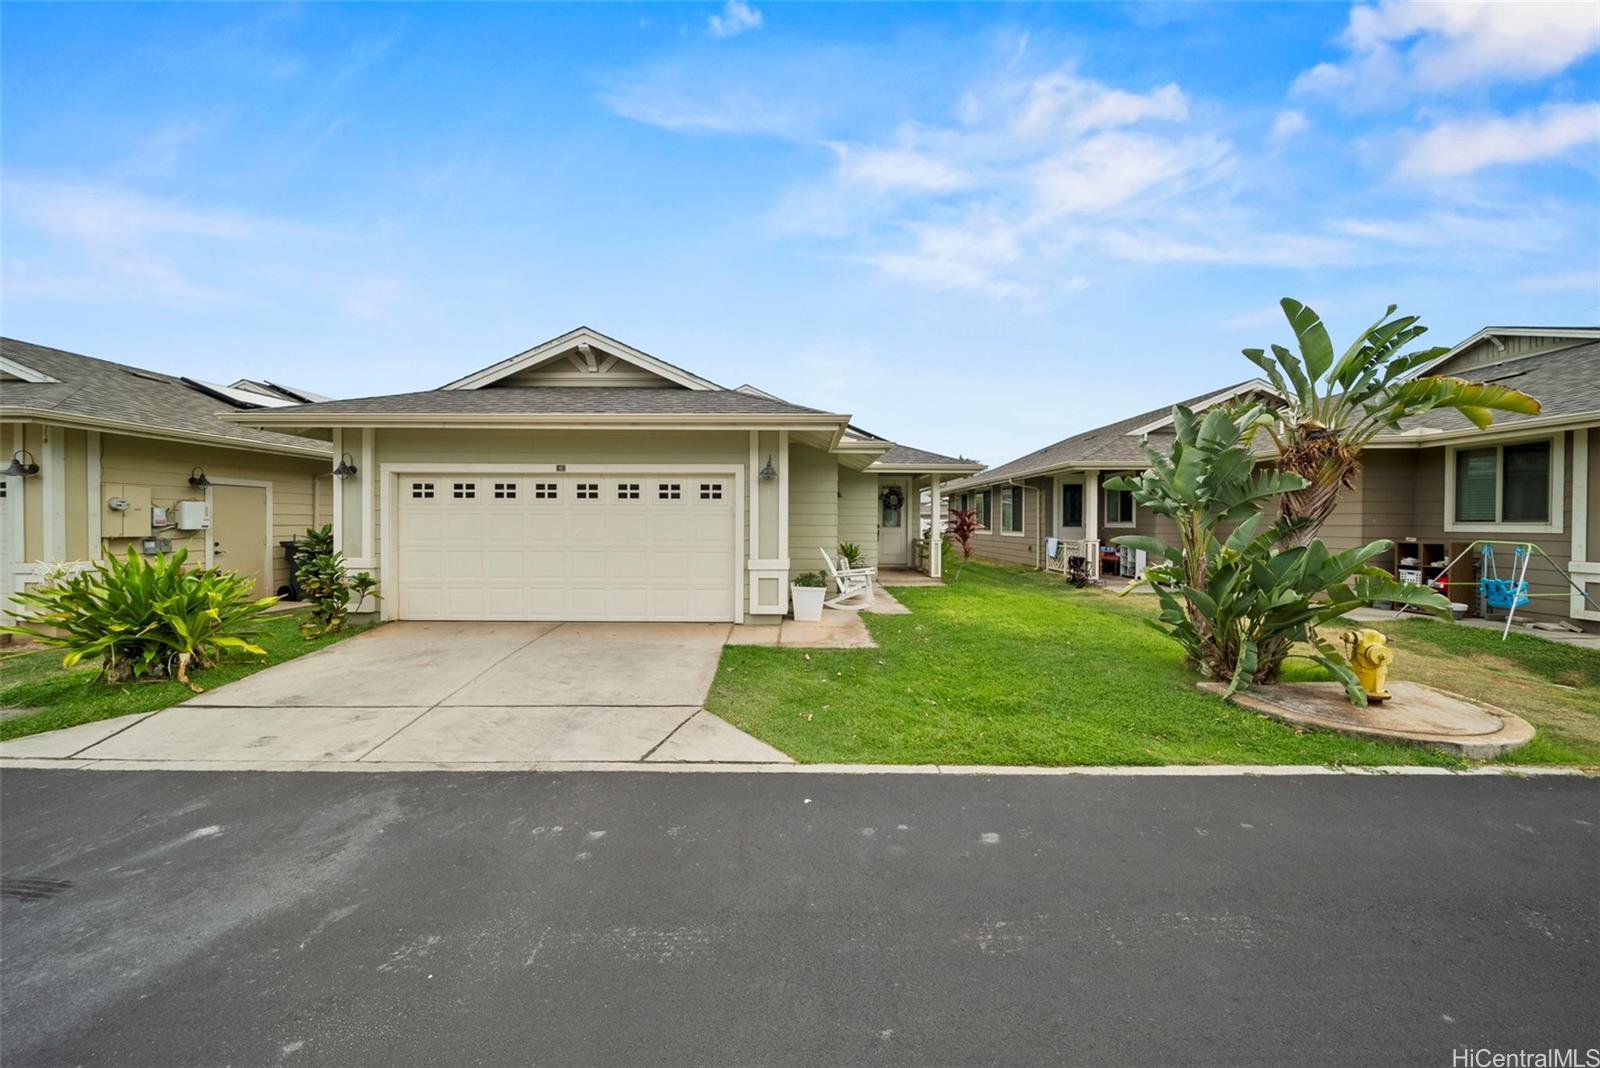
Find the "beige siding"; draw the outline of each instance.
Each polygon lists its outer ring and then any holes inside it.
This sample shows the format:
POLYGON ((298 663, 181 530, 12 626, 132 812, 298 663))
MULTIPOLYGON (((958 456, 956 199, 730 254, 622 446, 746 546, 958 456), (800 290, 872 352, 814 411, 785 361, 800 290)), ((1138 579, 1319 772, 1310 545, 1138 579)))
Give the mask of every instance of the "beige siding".
POLYGON ((792 573, 822 570, 824 565, 818 550, 825 547, 832 554, 839 540, 840 502, 839 468, 834 456, 805 446, 791 445, 789 457, 789 549, 792 573))
POLYGON ((1048 519, 1051 493, 1051 479, 1024 479, 1022 486, 1023 523, 1021 533, 1004 533, 999 530, 1002 512, 1001 494, 1009 489, 1008 485, 990 487, 994 496, 989 519, 992 529, 982 529, 973 537, 974 557, 1033 567, 1040 567, 1043 526, 1048 519))
MULTIPOLYGON (((315 477, 329 468, 327 459, 291 457, 106 434, 101 437, 102 484, 136 485, 149 488, 152 505, 171 506, 181 500, 204 500, 204 491, 187 485, 192 468, 200 465, 211 479, 228 478, 272 483, 272 543, 269 547, 273 591, 288 583, 288 569, 277 542, 298 536, 314 521, 315 477)), ((188 548, 193 562, 204 562, 205 533, 168 530, 160 536, 173 538, 174 548, 188 548)), ((105 542, 109 551, 124 555, 133 538, 110 538, 105 542)))
POLYGON ((1582 343, 1582 339, 1549 335, 1535 336, 1498 336, 1492 339, 1486 338, 1432 370, 1437 374, 1461 375, 1472 369, 1535 353, 1558 350, 1582 343))
MULTIPOLYGON (((866 566, 877 566, 879 546, 878 535, 878 504, 879 484, 878 477, 840 467, 839 471, 838 524, 838 540, 855 542, 861 548, 866 566)), ((912 506, 907 504, 907 516, 911 514, 912 506)))

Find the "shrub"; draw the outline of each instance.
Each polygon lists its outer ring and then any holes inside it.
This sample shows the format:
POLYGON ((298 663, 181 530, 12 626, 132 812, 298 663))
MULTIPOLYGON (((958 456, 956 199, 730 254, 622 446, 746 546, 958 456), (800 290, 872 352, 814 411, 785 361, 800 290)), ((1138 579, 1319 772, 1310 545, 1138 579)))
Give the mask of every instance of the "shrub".
POLYGON ((798 573, 792 580, 792 585, 807 588, 826 588, 827 578, 822 572, 816 571, 798 573))
POLYGON ((316 638, 342 629, 347 621, 352 594, 359 595, 358 608, 368 595, 378 598, 377 584, 368 572, 350 576, 342 553, 333 549, 331 527, 308 529, 301 541, 301 549, 297 556, 296 580, 303 598, 310 606, 310 613, 299 629, 308 638, 316 638))
POLYGON ((69 668, 86 659, 100 658, 100 677, 115 686, 129 681, 174 678, 195 692, 202 690, 187 677, 190 670, 212 666, 229 650, 264 656, 265 650, 247 640, 254 632, 263 612, 279 598, 251 598, 252 580, 231 572, 184 569, 187 551, 147 558, 130 547, 125 561, 112 556, 75 575, 12 596, 22 621, 0 631, 28 636, 47 646, 64 649, 63 668, 69 668))
POLYGON ((838 545, 837 554, 848 568, 854 568, 859 567, 863 556, 861 548, 854 542, 842 542, 838 545))
POLYGON ((975 510, 967 510, 955 509, 950 512, 946 526, 945 535, 962 553, 962 564, 958 566, 955 578, 959 579, 962 568, 966 560, 970 559, 973 551, 972 539, 978 528, 975 510))
POLYGON ((1434 590, 1401 582, 1367 562, 1393 545, 1381 540, 1334 555, 1317 539, 1279 552, 1273 547, 1292 540, 1306 519, 1288 517, 1270 525, 1264 524, 1263 506, 1278 495, 1303 489, 1308 483, 1302 475, 1255 466, 1252 433, 1272 417, 1257 406, 1215 407, 1202 419, 1180 405, 1173 410, 1175 438, 1170 457, 1144 446, 1152 466, 1137 477, 1108 480, 1108 488, 1130 491, 1139 504, 1175 523, 1181 544, 1174 546, 1144 535, 1117 537, 1113 543, 1146 550, 1166 561, 1149 567, 1140 580, 1152 586, 1162 606, 1157 626, 1184 646, 1187 664, 1205 675, 1227 680, 1227 696, 1251 684, 1274 681, 1297 641, 1311 645, 1310 657, 1340 680, 1355 703, 1365 704, 1363 692, 1340 652, 1319 637, 1316 626, 1376 600, 1420 606, 1448 616, 1448 601, 1434 590), (1223 541, 1223 526, 1235 525, 1223 541))

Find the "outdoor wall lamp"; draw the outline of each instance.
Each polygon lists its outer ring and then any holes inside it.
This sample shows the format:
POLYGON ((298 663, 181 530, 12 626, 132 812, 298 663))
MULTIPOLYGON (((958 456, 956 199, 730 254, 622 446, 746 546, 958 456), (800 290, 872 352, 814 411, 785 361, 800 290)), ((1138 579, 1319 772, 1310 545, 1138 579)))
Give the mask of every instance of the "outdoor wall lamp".
POLYGON ((339 478, 344 479, 356 474, 358 469, 353 463, 351 453, 344 453, 341 457, 340 461, 333 471, 333 475, 339 478))
POLYGON ((33 455, 26 450, 18 450, 14 454, 10 463, 3 471, 4 476, 21 477, 27 477, 39 473, 39 467, 33 455))
POLYGON ((197 465, 192 470, 188 480, 189 485, 196 488, 204 488, 209 487, 213 484, 207 477, 202 467, 197 465))
POLYGON ((773 463, 772 456, 769 454, 765 465, 759 473, 759 476, 762 481, 770 481, 776 479, 777 473, 773 463))

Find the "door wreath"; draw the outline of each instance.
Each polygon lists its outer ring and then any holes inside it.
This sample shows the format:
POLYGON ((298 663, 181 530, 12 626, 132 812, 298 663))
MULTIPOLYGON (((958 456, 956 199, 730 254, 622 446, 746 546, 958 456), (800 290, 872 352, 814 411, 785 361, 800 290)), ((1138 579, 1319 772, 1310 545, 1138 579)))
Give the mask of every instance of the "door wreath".
POLYGON ((904 494, 897 486, 890 486, 884 490, 880 496, 880 500, 884 508, 889 511, 899 511, 904 503, 904 494))

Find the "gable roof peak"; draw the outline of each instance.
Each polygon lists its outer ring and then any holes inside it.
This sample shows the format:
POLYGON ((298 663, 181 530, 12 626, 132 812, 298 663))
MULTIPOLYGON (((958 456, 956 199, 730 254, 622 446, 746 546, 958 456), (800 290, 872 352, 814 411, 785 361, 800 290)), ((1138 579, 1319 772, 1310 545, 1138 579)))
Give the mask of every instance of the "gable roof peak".
POLYGON ((589 327, 582 325, 521 352, 442 386, 443 390, 478 389, 499 383, 512 376, 566 358, 573 360, 576 369, 594 374, 621 361, 664 381, 667 385, 692 390, 723 390, 722 386, 589 327), (605 355, 597 356, 595 349, 605 355))

